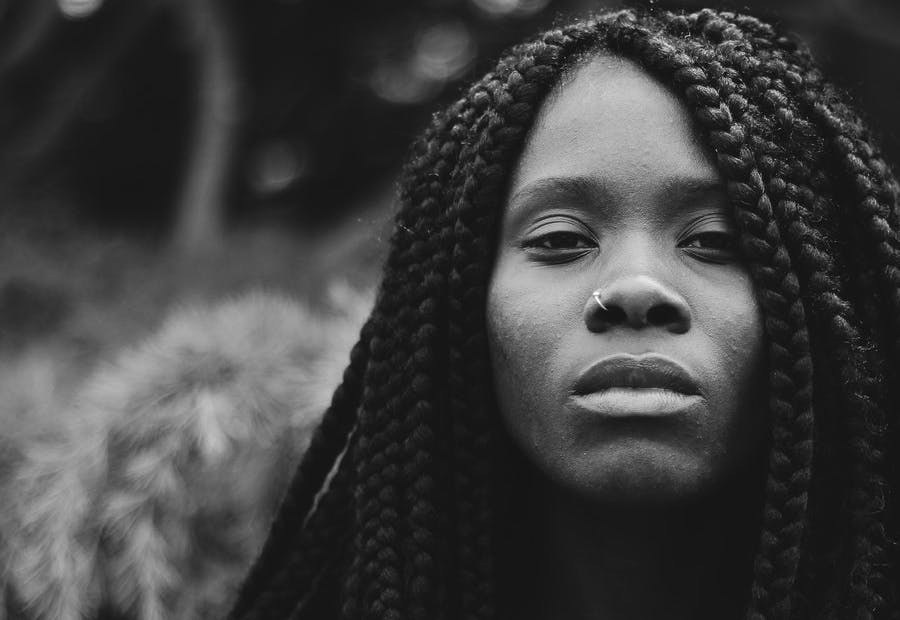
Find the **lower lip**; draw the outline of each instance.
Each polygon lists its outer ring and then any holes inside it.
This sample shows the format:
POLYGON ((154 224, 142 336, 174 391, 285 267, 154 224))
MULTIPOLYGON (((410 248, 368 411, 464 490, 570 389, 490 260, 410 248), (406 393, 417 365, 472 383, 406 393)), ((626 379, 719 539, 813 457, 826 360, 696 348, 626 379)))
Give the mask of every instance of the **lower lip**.
POLYGON ((677 414, 699 403, 702 398, 698 395, 691 395, 666 389, 652 388, 611 388, 584 395, 576 395, 571 398, 578 407, 595 413, 612 417, 648 417, 667 416, 677 414))

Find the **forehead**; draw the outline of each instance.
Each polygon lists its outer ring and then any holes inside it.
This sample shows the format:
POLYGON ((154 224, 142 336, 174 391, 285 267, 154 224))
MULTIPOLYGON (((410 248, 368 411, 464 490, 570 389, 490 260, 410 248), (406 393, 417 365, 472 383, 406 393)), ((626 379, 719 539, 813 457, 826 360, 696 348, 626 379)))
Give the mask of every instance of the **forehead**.
POLYGON ((633 61, 605 54, 597 56, 577 67, 546 101, 539 113, 513 175, 511 191, 543 178, 575 176, 593 178, 622 190, 637 189, 656 179, 718 180, 719 174, 699 137, 686 108, 676 97, 633 61))

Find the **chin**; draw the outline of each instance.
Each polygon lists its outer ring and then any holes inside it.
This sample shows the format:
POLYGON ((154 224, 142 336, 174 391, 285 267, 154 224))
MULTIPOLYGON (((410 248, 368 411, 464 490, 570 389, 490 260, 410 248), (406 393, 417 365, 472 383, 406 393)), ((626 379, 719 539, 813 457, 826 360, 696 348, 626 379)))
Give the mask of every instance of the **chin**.
POLYGON ((642 445, 603 450, 602 454, 582 455, 582 459, 577 459, 578 469, 570 472, 561 479, 557 476, 557 481, 585 499, 600 504, 614 504, 618 506, 668 504, 699 499, 711 492, 718 486, 714 471, 701 458, 656 445, 642 445))

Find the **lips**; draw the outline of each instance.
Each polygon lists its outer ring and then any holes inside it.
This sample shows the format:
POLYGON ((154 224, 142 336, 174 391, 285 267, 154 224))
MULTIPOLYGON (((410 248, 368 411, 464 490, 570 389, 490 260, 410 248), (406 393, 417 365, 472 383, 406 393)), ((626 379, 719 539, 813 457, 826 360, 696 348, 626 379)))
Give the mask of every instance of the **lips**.
POLYGON ((687 369, 669 358, 656 354, 638 356, 618 354, 604 358, 593 364, 580 374, 574 386, 573 392, 576 396, 592 394, 618 388, 637 390, 644 389, 666 390, 686 395, 700 395, 701 391, 698 382, 687 369))

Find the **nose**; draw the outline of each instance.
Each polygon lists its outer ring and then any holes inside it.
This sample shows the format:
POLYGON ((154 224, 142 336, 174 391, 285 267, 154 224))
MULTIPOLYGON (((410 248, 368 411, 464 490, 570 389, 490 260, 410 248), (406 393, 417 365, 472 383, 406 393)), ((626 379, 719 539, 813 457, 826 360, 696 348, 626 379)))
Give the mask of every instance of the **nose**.
POLYGON ((598 304, 594 296, 589 296, 585 306, 584 319, 589 330, 595 332, 604 332, 615 327, 627 327, 635 329, 650 327, 662 328, 674 334, 683 334, 691 328, 691 311, 685 299, 675 291, 649 275, 639 274, 619 278, 600 289, 600 298, 605 308, 598 304))

